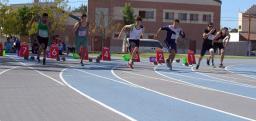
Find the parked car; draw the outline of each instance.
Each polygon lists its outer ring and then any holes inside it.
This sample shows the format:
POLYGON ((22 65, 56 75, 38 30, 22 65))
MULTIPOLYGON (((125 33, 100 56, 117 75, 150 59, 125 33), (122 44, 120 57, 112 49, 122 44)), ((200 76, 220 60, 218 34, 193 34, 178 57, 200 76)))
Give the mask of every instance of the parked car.
POLYGON ((254 51, 251 51, 251 55, 249 56, 256 56, 256 50, 252 50, 254 51))
POLYGON ((161 48, 162 50, 163 47, 159 40, 151 39, 140 39, 140 50, 139 48, 140 52, 156 52, 154 51, 158 48, 161 48))

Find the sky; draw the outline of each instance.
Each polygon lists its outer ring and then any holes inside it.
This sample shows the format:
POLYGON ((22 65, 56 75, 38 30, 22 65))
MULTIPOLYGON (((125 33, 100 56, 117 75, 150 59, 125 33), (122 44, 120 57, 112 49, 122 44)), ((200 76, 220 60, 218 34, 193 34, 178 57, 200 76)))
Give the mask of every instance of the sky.
MULTIPOLYGON (((249 8, 254 4, 256 4, 256 0, 222 0, 223 4, 222 2, 221 17, 221 26, 224 27, 237 28, 238 26, 238 14, 239 12, 243 12, 247 10, 249 8)), ((69 7, 70 5, 72 10, 73 9, 81 5, 82 4, 87 4, 87 1, 89 0, 69 0, 68 3, 69 7)), ((9 0, 10 5, 11 4, 18 3, 30 3, 34 0, 9 0)), ((3 0, 0 0, 1 1, 3 0)))

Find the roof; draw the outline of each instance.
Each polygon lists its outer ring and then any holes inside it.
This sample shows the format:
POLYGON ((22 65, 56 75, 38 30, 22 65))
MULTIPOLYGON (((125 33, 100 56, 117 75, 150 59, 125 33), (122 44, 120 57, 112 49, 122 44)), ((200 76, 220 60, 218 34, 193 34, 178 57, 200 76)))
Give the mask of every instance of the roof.
MULTIPOLYGON (((244 40, 247 41, 248 39, 248 33, 240 33, 240 40, 244 40)), ((256 33, 251 33, 250 36, 250 40, 252 41, 256 41, 256 33)))
POLYGON ((248 10, 247 9, 245 13, 248 14, 256 15, 256 5, 252 5, 248 10))

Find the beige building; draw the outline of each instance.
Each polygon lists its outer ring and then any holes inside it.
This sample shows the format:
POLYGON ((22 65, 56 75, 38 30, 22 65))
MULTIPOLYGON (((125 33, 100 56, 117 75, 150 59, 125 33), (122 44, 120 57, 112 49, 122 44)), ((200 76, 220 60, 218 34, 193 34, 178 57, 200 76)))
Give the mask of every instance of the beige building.
POLYGON ((255 51, 256 49, 256 5, 252 5, 249 9, 244 12, 239 13, 239 23, 238 21, 239 29, 238 27, 239 33, 239 40, 242 41, 247 41, 248 43, 248 53, 252 52, 250 51, 255 51))
MULTIPOLYGON (((88 11, 89 21, 92 22, 99 23, 99 14, 103 14, 107 17, 104 19, 107 24, 110 19, 118 23, 123 23, 122 7, 129 2, 134 9, 134 14, 143 17, 143 23, 145 27, 145 38, 149 37, 156 32, 158 28, 165 25, 170 24, 173 19, 179 19, 186 34, 186 48, 188 47, 189 41, 195 41, 194 43, 198 51, 202 45, 202 35, 203 31, 207 26, 208 22, 214 22, 216 28, 219 29, 220 25, 221 1, 217 0, 88 0, 88 11)), ((113 38, 110 44, 112 48, 121 47, 121 41, 113 38)), ((165 36, 163 32, 161 39, 162 42, 165 36)))

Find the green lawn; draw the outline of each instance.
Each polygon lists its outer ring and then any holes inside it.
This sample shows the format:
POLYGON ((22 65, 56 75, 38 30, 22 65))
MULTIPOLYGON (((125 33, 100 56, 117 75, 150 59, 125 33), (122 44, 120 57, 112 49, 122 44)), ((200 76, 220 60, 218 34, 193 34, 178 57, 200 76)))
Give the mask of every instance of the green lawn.
MULTIPOLYGON (((256 59, 256 56, 249 56, 251 57, 247 56, 225 56, 225 59, 256 59)), ((146 59, 153 56, 153 57, 157 54, 153 53, 140 53, 140 57, 146 59)), ((122 58, 122 56, 125 54, 123 53, 111 53, 111 56, 115 57, 122 58)), ((177 53, 176 58, 180 58, 185 57, 188 55, 186 54, 178 54, 177 53)), ((98 56, 100 52, 94 52, 90 53, 91 58, 93 55, 93 57, 98 56)), ((168 53, 164 53, 164 56, 165 58, 168 57, 168 53)), ((220 58, 220 57, 219 55, 215 55, 215 58, 220 58)), ((194 55, 196 56, 197 59, 199 56, 199 54, 194 55)))
MULTIPOLYGON (((252 57, 244 56, 225 56, 226 59, 256 59, 256 56, 250 56, 252 57)), ((154 53, 141 53, 140 56, 142 58, 149 58, 149 57, 157 55, 154 53)), ((112 53, 112 55, 110 56, 118 57, 122 58, 121 57, 125 54, 112 53)), ((176 58, 180 58, 188 56, 185 54, 178 54, 177 53, 176 58)), ((164 53, 164 56, 165 58, 168 57, 168 53, 164 53)), ((215 58, 220 58, 220 56, 218 55, 216 55, 215 58)), ((198 54, 194 56, 196 56, 197 59, 199 56, 198 54)))

